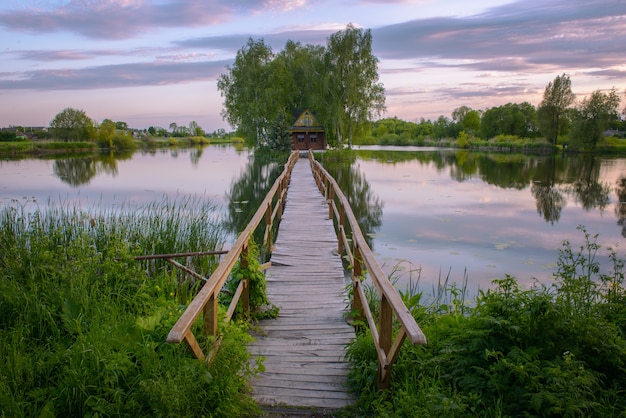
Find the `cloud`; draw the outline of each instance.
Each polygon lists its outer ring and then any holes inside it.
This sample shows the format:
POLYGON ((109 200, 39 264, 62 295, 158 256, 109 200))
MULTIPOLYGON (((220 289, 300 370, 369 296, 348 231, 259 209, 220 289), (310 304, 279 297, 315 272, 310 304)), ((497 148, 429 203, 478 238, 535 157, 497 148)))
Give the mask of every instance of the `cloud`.
POLYGON ((202 61, 198 62, 162 62, 109 65, 79 69, 42 70, 19 73, 0 73, 0 89, 5 90, 30 89, 35 90, 80 90, 144 86, 154 86, 216 79, 230 61, 202 61))
POLYGON ((128 39, 139 34, 165 27, 192 27, 218 23, 233 16, 234 9, 229 5, 217 0, 168 0, 160 2, 154 2, 131 0, 97 1, 85 1, 73 0, 65 5, 51 10, 35 9, 12 10, 0 14, 0 26, 11 31, 22 31, 34 33, 73 32, 88 38, 113 40, 128 39))
POLYGON ((291 29, 285 31, 263 34, 254 34, 252 33, 194 38, 173 42, 176 46, 189 48, 190 47, 208 49, 215 49, 229 51, 233 54, 244 46, 250 38, 256 40, 261 39, 275 51, 281 50, 289 39, 304 44, 325 44, 327 37, 341 29, 291 29))
POLYGON ((438 18, 420 19, 372 29, 374 49, 380 58, 427 60, 434 62, 441 59, 473 60, 475 68, 481 70, 498 70, 498 66, 507 71, 528 70, 536 66, 587 68, 596 64, 606 65, 624 62, 626 37, 626 4, 622 0, 594 1, 520 1, 494 8, 483 14, 461 18, 438 18))
POLYGON ((23 50, 19 51, 13 51, 11 54, 22 60, 43 62, 64 61, 76 61, 92 59, 96 57, 118 55, 122 52, 118 51, 108 50, 94 50, 90 51, 86 50, 23 50))

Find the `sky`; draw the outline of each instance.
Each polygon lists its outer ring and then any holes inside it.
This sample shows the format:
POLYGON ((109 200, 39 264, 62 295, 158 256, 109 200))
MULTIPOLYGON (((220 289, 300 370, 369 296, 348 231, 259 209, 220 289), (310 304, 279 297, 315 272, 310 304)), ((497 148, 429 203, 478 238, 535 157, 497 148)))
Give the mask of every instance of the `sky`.
POLYGON ((616 88, 622 99, 626 99, 626 1, 620 0, 305 0, 1 0, 0 5, 0 126, 48 126, 53 117, 67 107, 82 110, 98 124, 104 119, 127 122, 131 128, 168 127, 173 123, 186 126, 193 120, 209 133, 217 129, 233 130, 221 117, 223 100, 216 86, 216 79, 231 65, 238 50, 251 38, 264 40, 276 52, 282 50, 287 40, 324 46, 329 36, 350 24, 373 31, 373 54, 377 56, 380 81, 386 89, 386 111, 383 116, 418 122, 421 118, 435 120, 441 115, 448 117, 460 105, 482 110, 512 102, 539 105, 546 85, 564 72, 571 78, 573 90, 579 100, 594 91, 616 88))

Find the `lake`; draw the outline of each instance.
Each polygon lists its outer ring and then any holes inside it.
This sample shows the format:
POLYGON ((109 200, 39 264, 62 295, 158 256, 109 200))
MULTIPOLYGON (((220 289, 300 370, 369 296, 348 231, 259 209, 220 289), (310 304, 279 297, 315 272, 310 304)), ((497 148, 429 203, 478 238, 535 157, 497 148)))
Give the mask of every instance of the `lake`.
MULTIPOLYGON (((384 270, 396 278, 398 288, 418 278, 422 289, 429 293, 444 277, 461 285, 467 280, 469 294, 488 287, 493 279, 512 275, 528 287, 536 280, 549 284, 554 272, 562 242, 568 239, 575 250, 583 244, 584 235, 576 228, 582 224, 591 235, 599 234, 598 243, 603 246, 597 258, 605 269, 609 267, 606 246, 616 247, 620 256, 624 258, 626 203, 626 158, 561 155, 551 156, 531 156, 420 148, 364 147, 341 161, 324 161, 325 165, 342 186, 384 270)), ((218 214, 228 220, 232 231, 239 229, 263 197, 263 192, 273 181, 280 168, 279 164, 255 160, 250 149, 228 145, 213 145, 203 148, 138 151, 131 155, 45 159, 0 160, 0 206, 35 199, 40 207, 50 201, 81 206, 115 208, 130 202, 141 205, 164 197, 193 196, 210 200, 218 206, 218 214)))

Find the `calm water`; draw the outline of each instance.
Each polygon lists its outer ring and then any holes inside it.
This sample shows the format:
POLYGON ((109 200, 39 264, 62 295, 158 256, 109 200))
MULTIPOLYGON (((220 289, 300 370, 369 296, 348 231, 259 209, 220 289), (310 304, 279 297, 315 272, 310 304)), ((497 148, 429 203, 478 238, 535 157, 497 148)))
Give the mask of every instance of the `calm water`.
POLYGON ((112 158, 107 156, 53 159, 0 160, 0 204, 10 203, 14 199, 21 201, 34 198, 41 206, 50 200, 85 206, 95 205, 113 207, 129 202, 140 204, 162 199, 163 197, 192 196, 209 199, 224 210, 228 203, 227 193, 232 183, 246 168, 251 158, 251 151, 245 148, 213 145, 202 149, 158 150, 150 152, 137 152, 129 156, 112 158))
MULTIPOLYGON (((389 274, 396 269, 400 287, 419 274, 421 287, 428 292, 444 276, 460 284, 467 276, 470 293, 489 286, 491 280, 510 274, 529 286, 535 278, 548 283, 555 269, 559 249, 563 240, 569 240, 576 249, 582 244, 583 235, 576 227, 583 224, 591 234, 599 234, 600 245, 617 247, 619 256, 625 257, 626 235, 624 228, 626 192, 626 158, 588 158, 569 156, 543 157, 386 147, 361 149, 348 161, 324 163, 343 187, 380 262, 389 274)), ((12 204, 13 200, 35 199, 41 207, 49 200, 81 205, 114 208, 127 202, 140 204, 161 199, 165 196, 198 196, 215 202, 233 232, 240 228, 254 211, 281 168, 278 164, 255 160, 250 150, 228 146, 210 146, 202 149, 160 150, 121 157, 34 159, 0 162, 0 205, 12 204)), ((599 258, 604 267, 609 266, 603 249, 599 258)))
MULTIPOLYGON (((530 287, 536 278, 544 283, 550 283, 563 240, 569 240, 575 249, 582 245, 584 236, 576 227, 583 225, 591 235, 599 234, 598 242, 603 246, 617 247, 619 256, 626 257, 626 232, 624 228, 626 213, 626 192, 626 159, 565 156, 547 157, 527 157, 519 155, 485 154, 454 151, 374 147, 360 150, 353 162, 325 162, 326 166, 346 191, 361 223, 370 234, 372 247, 387 272, 400 269, 397 273, 401 287, 410 278, 420 277, 421 288, 428 291, 446 276, 460 285, 467 275, 470 295, 488 287, 494 278, 504 278, 508 273, 530 287)), ((610 265, 603 249, 598 258, 605 268, 610 265)))

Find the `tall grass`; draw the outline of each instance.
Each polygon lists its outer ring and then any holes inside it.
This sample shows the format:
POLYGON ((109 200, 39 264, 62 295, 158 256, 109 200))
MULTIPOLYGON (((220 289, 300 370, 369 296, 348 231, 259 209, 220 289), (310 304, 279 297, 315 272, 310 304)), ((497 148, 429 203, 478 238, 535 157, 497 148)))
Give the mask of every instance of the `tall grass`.
POLYGON ((624 285, 624 262, 612 248, 602 249, 597 243, 597 236, 590 236, 583 227, 584 243, 577 249, 565 240, 559 253, 558 270, 552 285, 538 285, 524 290, 511 275, 494 281, 492 289, 480 292, 471 305, 466 303, 464 287, 451 286, 443 279, 430 302, 425 304, 423 295, 415 285, 401 295, 427 336, 428 346, 412 346, 405 343, 393 367, 392 386, 389 392, 378 392, 376 385, 376 355, 370 332, 358 337, 348 350, 348 357, 352 364, 350 381, 359 395, 359 407, 362 415, 383 416, 491 417, 513 416, 544 417, 582 416, 589 417, 622 417, 626 412, 626 289, 624 285), (613 265, 609 272, 602 272, 595 256, 601 250, 609 253, 613 265))
MULTIPOLYGON (((61 204, 33 210, 32 203, 17 202, 0 210, 0 356, 6 366, 0 369, 0 416, 243 416, 257 413, 257 407, 248 396, 245 378, 252 372, 245 346, 249 337, 243 328, 235 324, 222 326, 223 340, 221 349, 209 365, 195 360, 184 345, 165 344, 167 334, 191 296, 190 286, 181 286, 181 279, 173 269, 160 262, 136 262, 134 256, 147 254, 211 250, 222 246, 223 238, 211 203, 196 199, 180 198, 176 200, 165 199, 139 207, 125 206, 117 210, 82 209, 61 204)), ((209 275, 217 260, 206 258, 189 258, 186 264, 202 274, 209 275)), ((199 342, 206 346, 213 343, 208 339, 199 342)))

